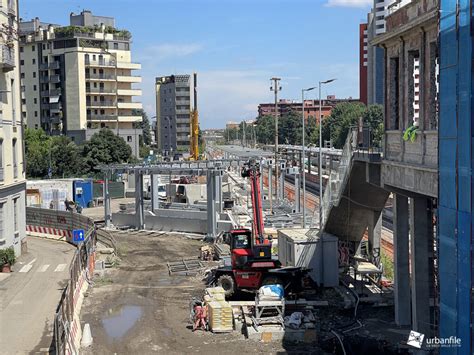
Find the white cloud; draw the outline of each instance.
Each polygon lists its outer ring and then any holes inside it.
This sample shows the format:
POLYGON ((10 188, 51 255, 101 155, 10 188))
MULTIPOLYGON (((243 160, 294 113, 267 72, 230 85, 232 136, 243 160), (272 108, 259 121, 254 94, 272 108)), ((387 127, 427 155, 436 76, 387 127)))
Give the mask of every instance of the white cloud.
POLYGON ((137 54, 137 58, 142 61, 152 60, 154 61, 158 61, 188 56, 192 54, 196 53, 202 50, 203 46, 199 43, 177 44, 164 43, 166 44, 155 45, 145 48, 142 52, 137 54))
POLYGON ((357 8, 367 7, 373 5, 373 0, 328 0, 328 1, 325 6, 332 7, 359 7, 357 8))

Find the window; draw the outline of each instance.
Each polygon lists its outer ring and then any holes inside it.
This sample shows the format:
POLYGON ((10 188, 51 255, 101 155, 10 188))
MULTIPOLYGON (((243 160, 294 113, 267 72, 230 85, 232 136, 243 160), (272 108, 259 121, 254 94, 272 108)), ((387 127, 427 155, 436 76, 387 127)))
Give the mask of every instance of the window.
POLYGON ((132 142, 132 136, 127 136, 127 142, 132 142))
POLYGON ((395 58, 391 58, 389 63, 390 69, 389 93, 389 103, 390 121, 388 127, 393 130, 397 130, 400 129, 399 120, 399 57, 395 58))
POLYGON ((33 72, 33 78, 36 78, 36 72, 33 72))
POLYGON ((23 53, 24 51, 24 47, 22 46, 20 46, 20 53, 23 53))
POLYGON ((25 73, 21 73, 21 79, 24 79, 25 77, 25 73))
POLYGON ((34 104, 37 104, 37 98, 34 98, 34 104))
POLYGON ((33 91, 37 91, 37 86, 35 85, 33 85, 33 91))
POLYGON ((45 50, 46 49, 46 45, 44 44, 42 44, 42 49, 45 50))
POLYGON ((31 45, 33 46, 31 47, 33 52, 35 51, 35 45, 31 45))
POLYGON ((4 218, 3 217, 4 203, 0 203, 0 239, 3 239, 3 222, 4 218))
POLYGON ((38 112, 36 110, 34 113, 35 118, 36 117, 38 116, 38 112))
POLYGON ((22 112, 23 118, 26 118, 26 112, 24 111, 22 112))
POLYGON ((25 100, 23 97, 22 102, 23 105, 26 104, 26 98, 25 100))
POLYGON ((14 178, 17 178, 18 174, 17 163, 17 139, 13 139, 12 142, 13 163, 14 174, 14 178))
MULTIPOLYGON (((3 139, 0 139, 0 181, 3 181, 4 177, 3 176, 3 139)), ((2 219, 3 218, 0 218, 0 222, 2 219)), ((1 208, 1 204, 0 206, 1 208)))
POLYGON ((119 47, 118 43, 113 43, 114 50, 115 49, 119 49, 119 47))
POLYGON ((34 58, 33 57, 32 62, 33 65, 36 64, 36 59, 34 58))
POLYGON ((20 60, 20 65, 24 65, 24 60, 20 60))
POLYGON ((13 200, 14 218, 14 232, 18 232, 18 199, 20 198, 16 198, 14 199, 13 200))

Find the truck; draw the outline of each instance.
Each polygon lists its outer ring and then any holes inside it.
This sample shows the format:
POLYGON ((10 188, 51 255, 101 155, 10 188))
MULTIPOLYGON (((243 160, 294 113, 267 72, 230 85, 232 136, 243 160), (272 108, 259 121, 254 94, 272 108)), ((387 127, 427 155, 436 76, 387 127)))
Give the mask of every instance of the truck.
POLYGON ((277 259, 272 258, 272 238, 264 236, 264 226, 261 195, 259 183, 260 169, 255 160, 251 159, 242 169, 241 174, 249 179, 251 186, 252 212, 253 212, 252 229, 244 228, 234 229, 224 235, 224 242, 230 244, 231 258, 231 265, 217 268, 213 270, 212 283, 224 289, 226 297, 230 297, 237 291, 257 291, 262 285, 280 284, 288 291, 298 291, 302 289, 304 281, 310 269, 299 267, 283 267, 277 259))

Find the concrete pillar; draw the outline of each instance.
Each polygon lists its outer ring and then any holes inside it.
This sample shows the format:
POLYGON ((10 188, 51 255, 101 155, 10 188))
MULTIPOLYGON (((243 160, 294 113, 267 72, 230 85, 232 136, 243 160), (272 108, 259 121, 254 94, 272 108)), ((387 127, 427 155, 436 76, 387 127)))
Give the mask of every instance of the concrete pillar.
POLYGON ((308 152, 308 174, 311 174, 311 152, 308 152))
POLYGON ((369 217, 368 230, 369 251, 372 258, 372 262, 378 266, 380 262, 380 254, 382 223, 382 213, 378 214, 379 213, 372 212, 369 217))
POLYGON ((395 310, 395 321, 397 325, 411 325, 411 320, 410 284, 409 255, 409 225, 408 202, 408 198, 402 195, 394 194, 393 205, 393 237, 394 259, 394 288, 395 310))
POLYGON ((159 197, 157 193, 158 186, 157 185, 157 178, 155 175, 151 174, 150 175, 150 190, 151 206, 151 210, 153 211, 158 208, 158 201, 159 197))
POLYGON ((285 177, 286 169, 282 167, 287 166, 283 163, 281 163, 280 166, 280 175, 279 190, 279 200, 281 200, 281 202, 284 198, 285 192, 284 194, 285 177))
POLYGON ((214 176, 215 174, 213 170, 208 170, 206 178, 207 196, 207 235, 211 237, 215 237, 217 228, 216 212, 215 193, 215 180, 214 176))
POLYGON ((410 200, 412 205, 410 211, 411 241, 411 260, 412 282, 412 329, 427 335, 431 335, 430 298, 430 280, 432 279, 430 275, 430 257, 431 253, 429 248, 432 237, 432 225, 431 214, 428 210, 428 199, 425 197, 417 197, 410 200))
POLYGON ((105 173, 104 186, 104 218, 106 227, 109 228, 111 224, 111 208, 110 203, 109 182, 109 173, 107 172, 105 173))
POLYGON ((144 229, 145 226, 144 221, 143 188, 143 175, 141 171, 137 170, 135 172, 135 207, 136 229, 144 229))
POLYGON ((220 214, 221 213, 223 212, 223 200, 222 181, 222 170, 218 170, 217 169, 215 178, 216 192, 216 198, 217 210, 220 214))
POLYGON ((296 213, 300 213, 301 211, 301 191, 300 174, 295 174, 295 186, 294 184, 295 190, 295 207, 296 213))
POLYGON ((270 164, 268 167, 268 197, 270 201, 270 205, 272 209, 273 195, 273 174, 272 167, 270 164))

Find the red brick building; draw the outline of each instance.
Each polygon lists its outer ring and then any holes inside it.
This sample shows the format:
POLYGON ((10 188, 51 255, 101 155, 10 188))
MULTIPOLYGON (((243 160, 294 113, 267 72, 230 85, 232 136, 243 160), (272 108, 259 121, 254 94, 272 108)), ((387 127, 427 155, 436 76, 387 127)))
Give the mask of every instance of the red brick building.
POLYGON ((368 50, 367 27, 367 23, 359 24, 359 93, 360 101, 367 105, 368 101, 367 73, 368 55, 367 48, 368 50))
MULTIPOLYGON (((287 114, 291 111, 299 112, 301 115, 302 107, 301 102, 292 100, 280 99, 278 105, 279 116, 287 114)), ((332 95, 323 100, 322 101, 322 106, 321 115, 324 119, 330 115, 334 106, 339 103, 349 101, 351 102, 358 101, 351 98, 347 99, 337 99, 332 95)), ((305 120, 312 119, 316 120, 316 123, 319 123, 318 117, 319 113, 319 100, 305 100, 305 120)), ((259 117, 267 115, 275 115, 275 103, 263 103, 258 106, 258 115, 259 117)))

